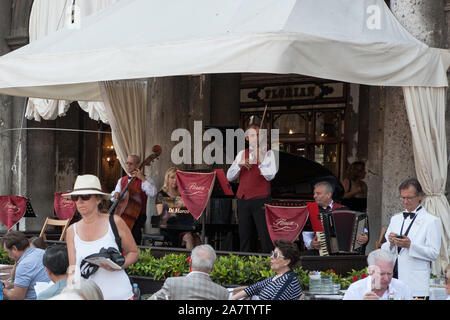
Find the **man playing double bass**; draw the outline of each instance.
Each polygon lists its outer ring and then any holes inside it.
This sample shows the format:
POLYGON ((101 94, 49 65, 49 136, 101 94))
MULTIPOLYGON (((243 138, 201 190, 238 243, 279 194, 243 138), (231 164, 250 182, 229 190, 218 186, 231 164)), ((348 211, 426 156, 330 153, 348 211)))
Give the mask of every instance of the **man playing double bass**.
POLYGON ((127 175, 119 179, 115 189, 111 194, 113 196, 113 200, 117 200, 121 192, 127 185, 131 179, 135 177, 128 190, 130 198, 137 199, 141 205, 141 209, 131 230, 133 236, 137 244, 140 245, 142 237, 142 229, 144 226, 147 218, 146 213, 146 209, 147 197, 151 197, 156 196, 157 190, 153 181, 150 177, 146 177, 139 168, 141 163, 140 157, 136 155, 129 155, 126 162, 126 169, 127 175))

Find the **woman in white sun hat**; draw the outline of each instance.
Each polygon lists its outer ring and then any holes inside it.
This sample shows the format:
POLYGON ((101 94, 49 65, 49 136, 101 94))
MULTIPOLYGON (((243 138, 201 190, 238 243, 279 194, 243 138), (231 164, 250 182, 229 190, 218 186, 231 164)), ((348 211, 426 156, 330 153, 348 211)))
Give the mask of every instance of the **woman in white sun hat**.
MULTIPOLYGON (((108 214, 102 214, 99 209, 99 206, 104 199, 109 200, 111 195, 102 191, 99 179, 93 175, 79 175, 76 180, 73 191, 63 195, 72 199, 76 203, 77 209, 83 218, 80 221, 71 225, 67 231, 66 239, 69 258, 69 265, 76 268, 79 268, 83 259, 89 255, 96 254, 103 248, 107 249, 111 247, 118 249, 113 231, 111 227, 108 214)), ((121 270, 116 270, 106 265, 103 265, 90 275, 88 279, 95 282, 100 288, 103 294, 105 300, 122 300, 133 299, 133 293, 131 284, 125 270, 129 266, 135 263, 138 258, 138 250, 130 230, 120 216, 114 215, 114 220, 120 237, 125 260, 121 270)))

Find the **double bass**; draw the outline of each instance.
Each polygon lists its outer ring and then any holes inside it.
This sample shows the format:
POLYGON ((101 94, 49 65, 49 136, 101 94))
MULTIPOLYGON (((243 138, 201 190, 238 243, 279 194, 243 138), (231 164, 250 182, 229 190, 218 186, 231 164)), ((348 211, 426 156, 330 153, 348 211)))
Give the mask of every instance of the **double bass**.
MULTIPOLYGON (((119 195, 117 200, 113 204, 110 208, 108 214, 116 214, 122 217, 122 218, 130 229, 131 230, 139 215, 142 209, 143 204, 141 200, 141 191, 134 188, 131 185, 136 178, 137 177, 133 177, 123 189, 119 195)), ((155 145, 152 149, 152 154, 145 159, 139 167, 140 171, 144 167, 149 165, 161 155, 162 149, 159 145, 155 145)))

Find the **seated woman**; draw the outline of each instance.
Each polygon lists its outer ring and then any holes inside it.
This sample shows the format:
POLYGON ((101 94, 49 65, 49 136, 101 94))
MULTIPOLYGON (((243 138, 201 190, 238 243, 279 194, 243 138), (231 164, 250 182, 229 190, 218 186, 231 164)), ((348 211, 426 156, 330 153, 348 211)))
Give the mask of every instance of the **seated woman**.
POLYGON ((361 212, 365 212, 367 207, 367 184, 363 180, 365 177, 366 172, 365 167, 365 163, 360 161, 352 163, 348 168, 346 172, 346 178, 342 182, 345 192, 343 198, 342 204, 348 207, 352 210, 361 212))
POLYGON ((231 300, 238 300, 250 296, 258 295, 260 300, 297 300, 302 297, 302 290, 296 273, 291 270, 299 260, 299 251, 296 244, 284 239, 276 240, 274 244, 275 248, 272 252, 270 266, 277 274, 262 281, 256 283, 235 294, 231 298, 231 300))
POLYGON ((202 243, 197 233, 175 229, 166 228, 169 224, 189 227, 194 225, 195 220, 185 207, 178 190, 176 179, 176 167, 171 167, 166 171, 164 183, 161 189, 158 193, 155 201, 157 212, 160 217, 160 232, 166 236, 174 246, 178 246, 181 238, 187 249, 191 249, 202 243), (179 215, 170 211, 180 211, 179 215), (181 213, 186 210, 186 215, 181 213))

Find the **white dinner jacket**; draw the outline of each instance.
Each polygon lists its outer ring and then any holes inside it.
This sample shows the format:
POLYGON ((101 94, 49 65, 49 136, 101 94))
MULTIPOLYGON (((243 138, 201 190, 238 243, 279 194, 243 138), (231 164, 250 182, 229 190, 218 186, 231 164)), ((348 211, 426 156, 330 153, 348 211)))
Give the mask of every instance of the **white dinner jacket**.
MULTIPOLYGON (((398 279, 408 285, 412 292, 413 296, 426 296, 431 270, 431 263, 439 257, 441 244, 442 226, 440 219, 432 215, 423 208, 416 213, 418 214, 407 236, 411 241, 410 248, 402 248, 399 254, 396 245, 390 251, 390 244, 388 240, 388 236, 391 232, 400 234, 401 229, 404 218, 402 213, 397 214, 392 217, 385 235, 386 241, 382 246, 382 249, 390 252, 398 256, 398 279)), ((405 233, 411 219, 408 217, 403 228, 403 234, 405 233)))

